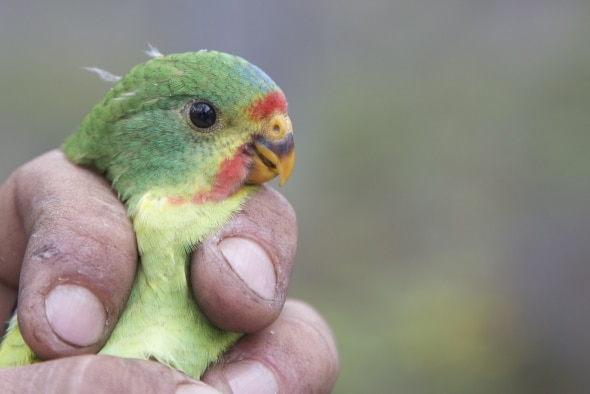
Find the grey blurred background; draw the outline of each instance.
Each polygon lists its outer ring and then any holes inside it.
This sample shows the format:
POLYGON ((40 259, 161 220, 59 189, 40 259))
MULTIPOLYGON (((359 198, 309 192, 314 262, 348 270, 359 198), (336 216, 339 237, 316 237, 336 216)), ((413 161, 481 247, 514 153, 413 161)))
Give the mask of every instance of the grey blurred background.
POLYGON ((15 168, 43 152, 58 146, 110 87, 81 66, 98 66, 120 75, 144 59, 148 41, 166 54, 208 48, 239 54, 264 69, 286 91, 295 128, 298 159, 292 180, 282 190, 298 212, 300 235, 298 258, 290 293, 315 305, 331 324, 339 345, 342 367, 335 393, 590 393, 590 153, 590 2, 537 0, 267 1, 2 1, 0 5, 0 180, 5 180, 15 168))

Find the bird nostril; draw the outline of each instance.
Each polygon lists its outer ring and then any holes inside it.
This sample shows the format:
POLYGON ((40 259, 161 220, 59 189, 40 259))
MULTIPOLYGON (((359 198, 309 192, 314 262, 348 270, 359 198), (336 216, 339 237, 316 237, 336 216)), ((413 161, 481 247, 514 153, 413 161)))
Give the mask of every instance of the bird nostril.
POLYGON ((290 119, 284 114, 276 114, 271 118, 269 119, 263 127, 263 132, 266 136, 268 138, 274 141, 280 140, 284 138, 287 134, 291 132, 291 126, 290 119))

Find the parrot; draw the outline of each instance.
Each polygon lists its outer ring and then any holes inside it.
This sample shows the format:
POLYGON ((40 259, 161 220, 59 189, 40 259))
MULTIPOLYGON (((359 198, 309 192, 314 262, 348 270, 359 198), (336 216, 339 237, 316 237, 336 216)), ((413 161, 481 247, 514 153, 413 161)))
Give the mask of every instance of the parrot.
MULTIPOLYGON (((200 51, 163 55, 155 50, 149 60, 132 68, 106 95, 84 118, 76 132, 65 140, 61 148, 69 161, 103 175, 125 206, 135 233, 140 261, 127 302, 118 321, 99 354, 156 361, 199 379, 207 367, 216 361, 242 334, 219 329, 208 320, 194 300, 189 274, 191 253, 205 238, 219 230, 263 184, 277 177, 281 186, 289 179, 294 165, 295 155, 292 123, 287 111, 287 101, 283 92, 264 71, 240 57, 217 51, 200 51)), ((0 348, 0 367, 25 365, 41 361, 27 345, 18 329, 17 312, 8 324, 8 330, 0 348)))

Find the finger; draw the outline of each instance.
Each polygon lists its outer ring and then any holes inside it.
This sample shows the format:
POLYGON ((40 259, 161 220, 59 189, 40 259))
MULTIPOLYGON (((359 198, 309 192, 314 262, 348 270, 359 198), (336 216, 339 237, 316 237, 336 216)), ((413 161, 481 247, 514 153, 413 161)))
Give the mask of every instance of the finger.
POLYGON ((77 356, 15 368, 0 370, 3 392, 34 393, 131 393, 147 394, 151 393, 206 394, 218 394, 220 392, 200 382, 195 381, 181 373, 155 362, 106 356, 77 356))
MULTIPOLYGON (((20 267, 26 244, 24 232, 21 222, 16 210, 16 200, 15 192, 16 188, 15 177, 13 176, 0 186, 0 323, 3 323, 8 319, 15 305, 18 289, 18 282, 20 267)), ((0 336, 4 335, 5 325, 0 324, 0 336)))
POLYGON ((234 392, 279 393, 304 392, 309 393, 328 393, 332 390, 339 370, 338 351, 330 328, 317 312, 308 305, 298 301, 287 301, 279 318, 271 325, 258 333, 245 336, 225 354, 222 362, 210 368, 202 380, 221 390, 234 392))
POLYGON ((248 200, 242 212, 234 217, 219 233, 207 239, 193 255, 191 275, 194 293, 198 304, 212 322, 223 329, 240 332, 254 332, 266 326, 276 319, 283 306, 293 265, 297 240, 297 225, 294 211, 286 199, 271 188, 264 187, 248 200))
MULTIPOLYGON (((15 206, 21 220, 26 244, 22 265, 18 303, 18 317, 20 329, 26 341, 41 358, 48 359, 62 356, 94 352, 100 348, 114 326, 125 302, 133 279, 137 257, 134 234, 124 208, 103 178, 94 173, 71 164, 60 151, 53 151, 21 167, 15 174, 15 206)), ((19 265, 14 260, 9 265, 19 265)))

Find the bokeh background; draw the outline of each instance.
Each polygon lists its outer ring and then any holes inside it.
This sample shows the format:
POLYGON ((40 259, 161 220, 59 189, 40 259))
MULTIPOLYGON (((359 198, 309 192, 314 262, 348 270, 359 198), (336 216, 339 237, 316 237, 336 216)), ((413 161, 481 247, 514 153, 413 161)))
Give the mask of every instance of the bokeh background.
POLYGON ((287 94, 295 127, 298 159, 291 182, 281 190, 297 209, 300 227, 298 260, 289 294, 313 303, 331 324, 339 345, 342 366, 335 393, 590 393, 590 108, 590 2, 583 0, 442 0, 208 1, 1 1, 0 6, 0 180, 5 180, 14 169, 41 153, 58 146, 110 87, 81 66, 99 66, 120 75, 144 60, 148 42, 166 53, 203 49, 217 49, 241 55, 266 70, 287 94))

